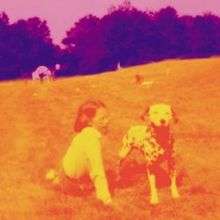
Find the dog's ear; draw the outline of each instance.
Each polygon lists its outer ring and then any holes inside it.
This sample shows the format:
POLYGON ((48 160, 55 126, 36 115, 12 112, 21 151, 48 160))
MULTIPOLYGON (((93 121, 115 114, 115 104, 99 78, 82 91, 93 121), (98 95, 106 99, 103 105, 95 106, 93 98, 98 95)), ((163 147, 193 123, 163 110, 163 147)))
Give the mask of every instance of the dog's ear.
POLYGON ((172 118, 173 116, 174 123, 178 123, 179 121, 179 120, 176 113, 173 109, 171 109, 172 113, 172 118))
POLYGON ((140 119, 143 121, 146 121, 148 119, 149 111, 149 107, 147 107, 145 111, 140 115, 140 119))

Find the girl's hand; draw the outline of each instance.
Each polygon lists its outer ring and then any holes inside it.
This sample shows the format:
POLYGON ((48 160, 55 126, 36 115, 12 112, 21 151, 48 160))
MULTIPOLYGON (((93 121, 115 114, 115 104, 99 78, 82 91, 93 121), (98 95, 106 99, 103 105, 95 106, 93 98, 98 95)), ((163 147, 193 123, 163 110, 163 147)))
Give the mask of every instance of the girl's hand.
POLYGON ((104 205, 109 206, 113 205, 112 204, 112 199, 110 198, 107 199, 102 201, 104 205))
POLYGON ((49 169, 46 174, 45 177, 47 180, 51 180, 51 181, 55 179, 57 175, 56 171, 53 169, 49 169))
POLYGON ((52 183, 56 185, 60 183, 60 178, 58 172, 54 169, 49 169, 45 176, 46 180, 48 180, 52 182, 52 183))

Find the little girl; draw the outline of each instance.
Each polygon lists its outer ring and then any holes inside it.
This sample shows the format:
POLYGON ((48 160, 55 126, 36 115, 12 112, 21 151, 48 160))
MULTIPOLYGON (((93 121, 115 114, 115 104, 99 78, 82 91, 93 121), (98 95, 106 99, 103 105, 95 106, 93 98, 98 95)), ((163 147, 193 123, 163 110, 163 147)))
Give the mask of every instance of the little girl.
MULTIPOLYGON (((108 120, 109 122, 108 116, 105 105, 100 101, 87 101, 79 107, 78 113, 76 119, 74 126, 74 129, 77 134, 73 139, 71 144, 68 149, 62 161, 62 169, 64 174, 68 177, 72 178, 77 179, 88 173, 91 179, 94 184, 96 192, 96 197, 100 200, 105 204, 111 203, 111 196, 109 190, 104 167, 103 162, 101 150, 101 134, 105 134, 107 130, 108 120)), ((48 179, 54 181, 58 176, 54 170, 50 170, 45 177, 48 179)))

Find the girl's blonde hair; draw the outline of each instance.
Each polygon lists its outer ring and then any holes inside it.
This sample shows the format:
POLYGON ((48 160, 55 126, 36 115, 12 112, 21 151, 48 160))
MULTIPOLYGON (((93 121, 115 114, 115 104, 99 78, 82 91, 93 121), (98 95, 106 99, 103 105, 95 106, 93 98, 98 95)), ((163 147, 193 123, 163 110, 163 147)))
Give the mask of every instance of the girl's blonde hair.
POLYGON ((74 130, 75 132, 79 132, 84 128, 88 126, 93 118, 96 114, 97 110, 98 109, 102 107, 106 108, 105 104, 98 100, 88 100, 79 107, 78 111, 74 125, 74 130))

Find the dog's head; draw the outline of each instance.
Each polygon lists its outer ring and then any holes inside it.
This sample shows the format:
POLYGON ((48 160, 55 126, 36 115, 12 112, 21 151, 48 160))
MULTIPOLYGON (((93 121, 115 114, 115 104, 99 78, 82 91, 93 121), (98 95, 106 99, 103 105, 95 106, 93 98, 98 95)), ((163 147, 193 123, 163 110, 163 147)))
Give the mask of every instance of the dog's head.
POLYGON ((148 121, 154 125, 158 127, 165 126, 169 126, 172 120, 173 121, 176 123, 177 123, 177 118, 175 113, 171 107, 170 105, 162 103, 158 104, 155 104, 148 107, 146 111, 142 114, 141 119, 145 121, 148 121))

